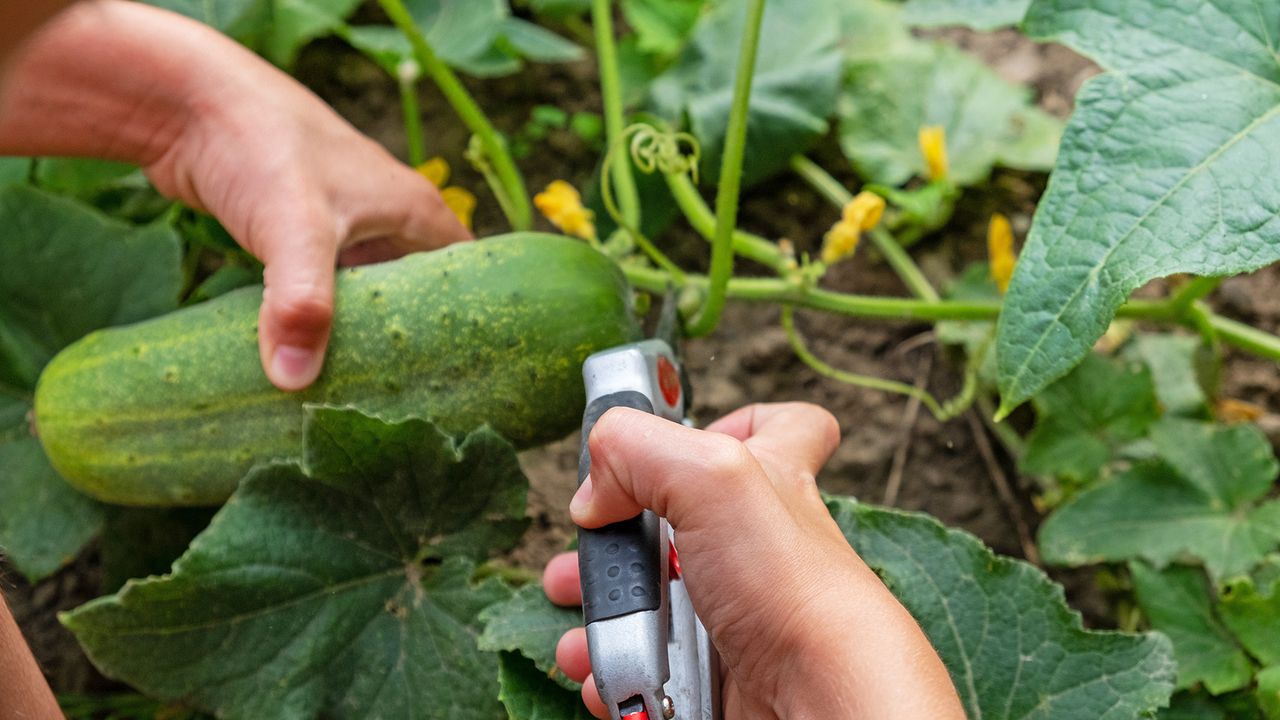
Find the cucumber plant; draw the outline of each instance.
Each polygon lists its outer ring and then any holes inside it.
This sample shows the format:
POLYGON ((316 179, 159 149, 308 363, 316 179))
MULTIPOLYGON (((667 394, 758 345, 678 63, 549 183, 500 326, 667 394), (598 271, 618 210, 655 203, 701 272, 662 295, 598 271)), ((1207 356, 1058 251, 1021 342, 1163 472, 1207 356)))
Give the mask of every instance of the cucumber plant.
POLYGON ((529 0, 514 11, 504 0, 378 0, 390 24, 352 25, 355 0, 156 2, 207 21, 284 65, 308 39, 335 33, 385 69, 400 90, 411 162, 427 160, 416 84, 432 80, 475 138, 467 152, 516 235, 345 275, 332 353, 322 383, 302 398, 277 395, 255 373, 251 288, 201 302, 254 279, 255 267, 209 219, 163 204, 129 169, 47 159, 0 159, 0 309, 0 546, 29 578, 50 575, 103 528, 103 563, 130 546, 112 530, 147 523, 94 500, 165 505, 226 503, 181 554, 119 572, 136 580, 62 617, 97 666, 153 700, 66 698, 69 712, 208 712, 220 717, 582 717, 573 684, 554 667, 554 641, 578 616, 548 603, 527 570, 496 561, 523 533, 526 485, 513 450, 570 431, 581 408, 575 373, 585 353, 635 336, 630 293, 677 293, 687 336, 714 333, 727 302, 775 305, 796 356, 828 379, 911 396, 943 420, 978 411, 1036 489, 1036 506, 1046 514, 1034 548, 1048 565, 1095 566, 1114 598, 1114 631, 1088 630, 1041 568, 994 554, 973 537, 925 517, 831 496, 828 507, 849 541, 917 618, 945 661, 970 716, 987 718, 1280 717, 1280 501, 1274 500, 1277 459, 1246 406, 1224 402, 1215 383, 1227 347, 1280 361, 1280 338, 1217 313, 1211 301, 1220 279, 1280 260, 1280 183, 1269 170, 1280 139, 1280 5, 1252 0, 906 0, 529 0), (485 77, 585 56, 592 45, 601 81, 603 136, 592 208, 564 181, 531 198, 512 150, 456 73, 485 77), (798 311, 936 325, 937 339, 960 350, 960 394, 942 401, 923 388, 845 371, 816 356, 796 327, 798 311), (1032 39, 1065 43, 1105 68, 1081 93, 1065 124, 969 55, 912 31, 936 24, 1019 28, 1032 39), (1007 219, 991 218, 988 258, 942 290, 917 264, 911 248, 953 230, 953 214, 996 167, 1052 172, 1019 257, 1007 219), (738 228, 741 193, 782 173, 794 173, 842 213, 837 225, 784 241, 738 228), (901 280, 903 297, 868 296, 826 288, 828 270, 855 257, 864 237, 901 280), (672 261, 665 226, 683 220, 709 245, 705 274, 672 261), (860 185, 850 188, 807 154, 831 136, 860 185), (570 239, 529 234, 535 207, 570 239), (734 274, 737 258, 752 262, 756 275, 734 274), (1138 300, 1137 288, 1174 275, 1138 300))

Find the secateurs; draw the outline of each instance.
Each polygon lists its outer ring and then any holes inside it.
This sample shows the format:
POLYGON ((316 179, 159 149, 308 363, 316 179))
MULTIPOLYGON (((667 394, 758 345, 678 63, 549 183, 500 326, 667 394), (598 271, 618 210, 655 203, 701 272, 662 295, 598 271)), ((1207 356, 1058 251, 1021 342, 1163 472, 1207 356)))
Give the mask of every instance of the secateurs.
MULTIPOLYGON (((594 530, 579 529, 579 562, 589 654, 596 684, 613 720, 716 720, 720 717, 718 657, 706 631, 694 611, 681 576, 673 533, 664 519, 647 510, 634 518, 594 530)), ((667 341, 651 339, 610 349, 588 357, 583 368, 587 399, 579 467, 579 485, 590 472, 591 459, 587 439, 602 414, 614 407, 637 408, 674 422, 684 422, 685 391, 677 358, 667 341)))

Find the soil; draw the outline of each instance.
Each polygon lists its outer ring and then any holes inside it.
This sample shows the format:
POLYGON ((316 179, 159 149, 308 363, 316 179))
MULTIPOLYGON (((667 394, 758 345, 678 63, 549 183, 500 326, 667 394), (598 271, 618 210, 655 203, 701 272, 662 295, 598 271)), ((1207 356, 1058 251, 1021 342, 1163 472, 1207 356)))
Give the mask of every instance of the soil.
MULTIPOLYGON (((836 383, 818 376, 791 353, 772 306, 730 305, 719 330, 709 338, 688 343, 684 351, 694 387, 693 415, 702 423, 749 402, 801 400, 823 404, 839 418, 845 438, 819 479, 824 490, 881 504, 891 480, 899 485, 891 501, 900 508, 923 511, 975 534, 1002 554, 1026 557, 1016 526, 1019 517, 1033 533, 1039 518, 1031 502, 1036 490, 973 415, 941 424, 923 410, 913 415, 905 398, 836 383), (1012 498, 1001 501, 997 483, 1007 482, 1012 498), (990 457, 984 457, 983 445, 995 447, 990 457)), ((938 397, 951 397, 959 388, 957 360, 935 342, 928 326, 858 320, 806 312, 799 321, 813 351, 838 368, 925 386, 938 397)), ((96 551, 91 550, 71 566, 33 588, 0 565, 0 585, 58 692, 88 692, 109 686, 84 660, 72 637, 58 625, 54 614, 98 595, 96 551)), ((395 86, 383 72, 338 41, 318 41, 303 52, 296 73, 351 122, 402 158, 407 154, 395 86)), ((952 231, 924 243, 914 252, 926 273, 941 286, 984 252, 985 222, 996 209, 1010 216, 1018 236, 1024 238, 1044 177, 1000 170, 987 184, 967 192, 952 231)), ((1043 108, 1066 117, 1079 86, 1098 69, 1062 46, 1038 46, 1012 31, 982 34, 948 29, 935 34, 983 58, 1010 80, 1029 84, 1043 108)), ((587 62, 536 67, 516 77, 466 81, 501 131, 514 134, 528 121, 533 106, 550 103, 570 111, 599 111, 594 66, 587 62)), ((538 568, 573 538, 566 508, 576 484, 577 436, 521 455, 532 484, 528 507, 534 526, 512 559, 526 568, 538 568)), ((812 248, 838 215, 803 184, 788 175, 751 190, 744 203, 740 226, 770 238, 790 238, 801 249, 812 248)), ((430 132, 428 153, 444 156, 455 170, 451 183, 475 190, 482 200, 474 221, 479 237, 503 231, 506 223, 461 155, 469 135, 434 89, 423 83, 423 122, 430 132)), ((584 187, 599 151, 568 131, 553 131, 519 162, 531 190, 560 177, 584 187)), ((1229 315, 1274 332, 1280 329, 1280 268, 1226 281, 1213 300, 1229 315)), ((1252 402, 1268 411, 1261 424, 1280 442, 1280 387, 1275 364, 1232 352, 1223 380, 1222 395, 1252 402)), ((826 280, 834 289, 898 296, 906 292, 889 268, 863 252, 853 262, 838 267, 826 280)), ((1090 626, 1109 625, 1109 599, 1095 588, 1092 571, 1052 571, 1090 626)), ((666 235, 672 253, 702 263, 703 244, 684 230, 666 235)), ((817 149, 814 155, 827 168, 847 168, 832 142, 817 149)), ((851 173, 836 173, 852 184, 851 173)))

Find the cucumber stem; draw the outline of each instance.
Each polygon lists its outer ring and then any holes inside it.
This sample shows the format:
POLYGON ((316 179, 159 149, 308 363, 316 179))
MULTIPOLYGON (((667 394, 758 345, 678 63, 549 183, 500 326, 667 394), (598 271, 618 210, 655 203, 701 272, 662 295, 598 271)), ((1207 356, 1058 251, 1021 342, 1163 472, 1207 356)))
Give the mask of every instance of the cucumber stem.
POLYGON ((710 334, 718 325, 726 300, 726 293, 733 271, 734 251, 732 242, 736 224, 744 156, 751 89, 766 0, 749 0, 734 85, 734 92, 725 137, 724 151, 715 206, 716 214, 716 227, 712 241, 708 291, 701 311, 687 327, 687 333, 694 337, 710 334))
MULTIPOLYGON (((612 148, 621 141, 625 130, 625 121, 616 45, 613 30, 611 0, 592 0, 592 22, 594 30, 608 146, 612 148)), ((604 171, 609 173, 616 190, 622 216, 628 225, 638 228, 640 224, 640 203, 627 152, 612 153, 612 164, 606 164, 604 171)))
MULTIPOLYGON (((870 231, 870 236, 877 249, 913 295, 924 300, 937 301, 940 296, 900 243, 884 227, 877 227, 870 231)), ((824 169, 803 155, 794 155, 790 161, 791 168, 815 190, 838 208, 842 208, 853 199, 853 195, 837 180, 824 169)))
POLYGON ((532 225, 532 210, 523 179, 513 161, 504 141, 485 114, 449 67, 437 56, 401 0, 379 0, 380 5, 395 25, 408 40, 421 67, 435 82, 448 102, 471 132, 475 134, 483 148, 486 161, 491 165, 497 182, 489 182, 514 231, 528 230, 532 225))

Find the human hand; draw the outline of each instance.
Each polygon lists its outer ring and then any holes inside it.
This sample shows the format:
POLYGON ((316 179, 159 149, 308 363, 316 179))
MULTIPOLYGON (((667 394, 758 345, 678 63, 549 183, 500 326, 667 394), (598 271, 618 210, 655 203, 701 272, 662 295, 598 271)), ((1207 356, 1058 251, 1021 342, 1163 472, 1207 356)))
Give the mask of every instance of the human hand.
POLYGON ((322 101, 286 75, 211 28, 166 11, 123 0, 100 0, 75 6, 54 20, 17 57, 0 99, 0 153, 87 155, 138 162, 161 192, 216 216, 241 245, 265 263, 265 290, 259 325, 259 343, 264 369, 275 386, 292 391, 307 387, 320 372, 331 326, 335 264, 380 261, 414 251, 439 247, 471 237, 429 182, 344 121, 322 101))
MULTIPOLYGON (((590 433, 592 473, 572 500, 571 515, 580 526, 591 528, 626 519, 647 508, 667 518, 676 531, 683 576, 694 606, 721 655, 724 718, 850 717, 936 720, 965 717, 945 667, 911 616, 851 548, 825 508, 813 477, 838 445, 840 432, 832 415, 814 405, 791 403, 747 406, 698 431, 635 410, 615 409, 605 414, 590 433)), ((570 678, 585 682, 582 699, 596 717, 609 717, 591 678, 584 629, 567 632, 556 649, 557 664, 570 678)), ((576 553, 554 557, 543 573, 547 597, 561 606, 581 604, 576 553)))

